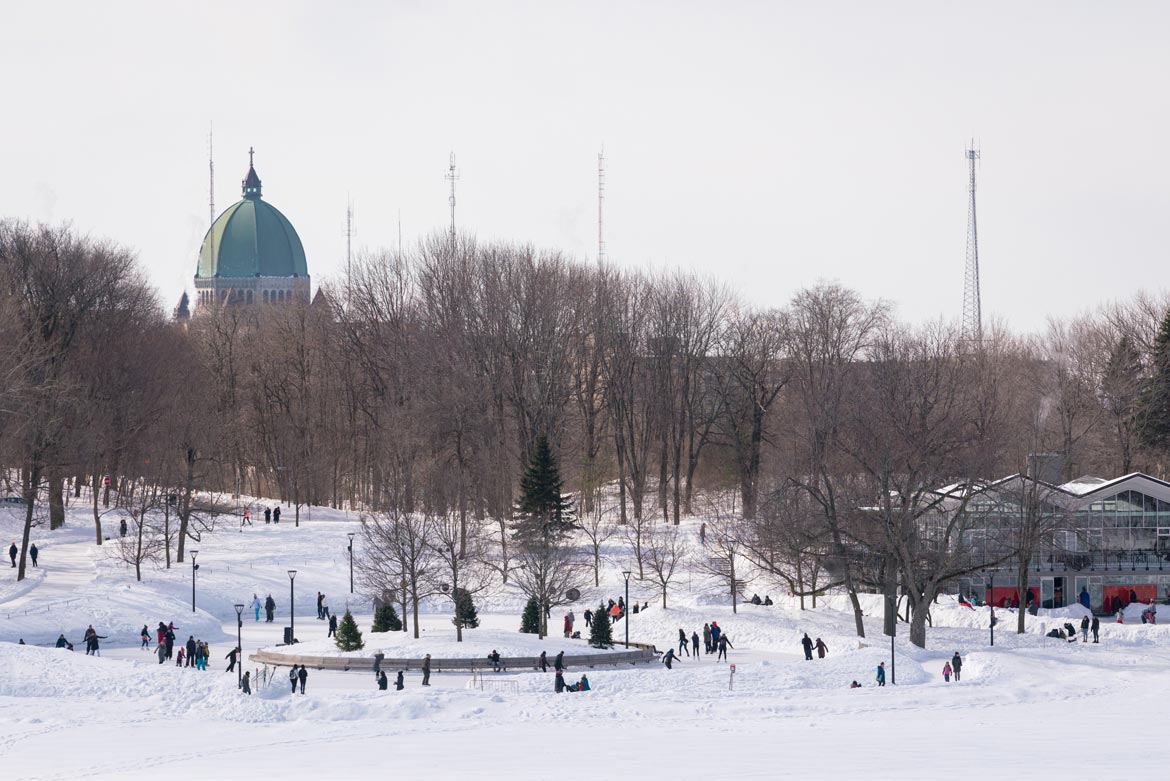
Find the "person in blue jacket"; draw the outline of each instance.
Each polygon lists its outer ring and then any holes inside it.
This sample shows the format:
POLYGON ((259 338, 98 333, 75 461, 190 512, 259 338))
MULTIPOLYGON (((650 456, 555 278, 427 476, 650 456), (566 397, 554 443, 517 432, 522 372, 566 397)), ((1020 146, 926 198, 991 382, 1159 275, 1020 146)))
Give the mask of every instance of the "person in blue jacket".
POLYGON ((876 676, 877 685, 882 688, 885 684, 885 673, 884 662, 878 664, 876 676))
POLYGON ((583 674, 578 685, 578 691, 590 691, 590 686, 587 677, 583 674))

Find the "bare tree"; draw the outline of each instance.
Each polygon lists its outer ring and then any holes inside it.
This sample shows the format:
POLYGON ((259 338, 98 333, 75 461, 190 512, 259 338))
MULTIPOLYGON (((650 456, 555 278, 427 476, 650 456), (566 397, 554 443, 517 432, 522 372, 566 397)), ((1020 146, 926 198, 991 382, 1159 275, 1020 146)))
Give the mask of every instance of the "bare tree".
POLYGON ((539 637, 543 638, 548 635, 547 619, 552 608, 571 603, 567 593, 572 589, 580 589, 584 584, 587 570, 576 550, 566 543, 551 539, 548 543, 522 546, 517 554, 518 565, 513 569, 513 580, 522 593, 529 599, 535 599, 541 607, 539 637))
POLYGON ((362 557, 355 559, 355 566, 364 589, 369 593, 379 595, 387 591, 396 592, 402 584, 405 602, 408 593, 413 617, 415 639, 419 637, 418 621, 420 600, 432 594, 436 566, 434 517, 421 513, 409 513, 395 509, 363 515, 361 521, 362 557))
POLYGON ((462 642, 464 626, 460 612, 460 600, 481 592, 492 583, 491 570, 485 565, 486 549, 486 540, 479 523, 467 524, 457 508, 437 513, 431 521, 432 534, 430 544, 435 556, 432 578, 443 578, 442 583, 438 584, 438 590, 452 599, 457 642, 462 642))
POLYGON ((667 608, 667 593, 669 585, 675 577, 679 566, 688 558, 689 547, 687 535, 677 526, 665 523, 654 528, 647 539, 647 564, 651 573, 651 578, 661 591, 663 608, 667 608))
POLYGON ((602 507, 599 503, 594 502, 591 509, 583 511, 579 516, 578 528, 588 540, 591 551, 595 586, 599 586, 599 577, 601 554, 601 550, 605 543, 615 535, 617 530, 612 517, 617 508, 616 506, 602 507))
POLYGON ((749 538, 750 530, 743 520, 734 497, 714 497, 708 499, 704 515, 706 522, 705 545, 692 553, 695 569, 713 579, 723 593, 729 595, 734 613, 744 589, 754 578, 747 565, 745 540, 749 538))

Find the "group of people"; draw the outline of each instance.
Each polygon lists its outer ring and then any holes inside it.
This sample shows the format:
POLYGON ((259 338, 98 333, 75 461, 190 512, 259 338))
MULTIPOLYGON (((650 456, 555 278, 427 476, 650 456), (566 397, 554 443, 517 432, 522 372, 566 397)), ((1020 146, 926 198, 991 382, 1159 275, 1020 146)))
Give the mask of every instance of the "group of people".
POLYGON ((812 652, 815 649, 819 658, 823 660, 828 652, 828 648, 821 638, 817 637, 815 644, 806 631, 801 641, 804 650, 805 660, 813 660, 812 652))
POLYGON ((944 663, 944 667, 942 671, 944 681, 949 683, 952 675, 957 683, 961 680, 961 671, 963 664, 963 660, 958 651, 956 651, 952 659, 944 663))
MULTIPOLYGON (((17 566, 17 558, 20 551, 15 541, 12 542, 8 551, 12 564, 13 569, 17 566)), ((39 551, 35 543, 30 545, 28 552, 29 557, 34 568, 38 566, 37 562, 39 551)))
POLYGON ((761 600, 758 594, 754 594, 750 601, 754 605, 759 605, 770 606, 774 604, 769 595, 766 594, 763 600, 761 600))
MULTIPOLYGON (((670 647, 660 660, 668 669, 672 669, 672 664, 677 661, 681 663, 681 655, 699 657, 700 634, 696 631, 692 631, 689 638, 684 628, 680 627, 678 631, 678 644, 677 651, 670 647)), ((727 650, 734 647, 726 633, 718 626, 717 622, 713 621, 704 625, 702 632, 702 638, 706 654, 717 653, 717 661, 727 659, 727 650)))

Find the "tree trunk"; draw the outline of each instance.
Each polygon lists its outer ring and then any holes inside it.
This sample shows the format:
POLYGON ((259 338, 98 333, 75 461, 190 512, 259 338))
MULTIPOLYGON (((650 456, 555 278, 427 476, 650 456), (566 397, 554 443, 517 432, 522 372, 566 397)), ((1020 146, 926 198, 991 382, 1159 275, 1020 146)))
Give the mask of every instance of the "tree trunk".
POLYGON ((60 473, 55 470, 48 475, 48 497, 50 520, 50 530, 56 530, 65 524, 64 495, 64 481, 60 473))
POLYGON ((98 507, 99 503, 99 486, 100 476, 96 474, 93 477, 92 502, 92 509, 95 526, 96 540, 96 544, 100 546, 103 542, 102 528, 101 519, 98 507))
POLYGON ((1017 576, 1017 592, 1020 608, 1017 612, 1017 634, 1025 634, 1025 619, 1027 600, 1028 560, 1031 557, 1020 556, 1018 565, 1017 576))
POLYGON ((22 535, 22 543, 19 558, 17 581, 22 581, 26 575, 26 563, 34 512, 34 506, 37 495, 37 487, 40 481, 41 470, 39 466, 30 466, 25 472, 25 482, 23 486, 23 495, 26 503, 25 518, 22 535))

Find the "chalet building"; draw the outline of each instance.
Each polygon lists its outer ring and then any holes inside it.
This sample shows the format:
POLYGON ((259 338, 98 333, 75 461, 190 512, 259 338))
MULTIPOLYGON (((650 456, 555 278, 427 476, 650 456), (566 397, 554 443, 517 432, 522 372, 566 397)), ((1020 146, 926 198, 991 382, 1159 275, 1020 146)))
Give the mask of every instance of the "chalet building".
MULTIPOLYGON (((970 546, 973 555, 990 561, 1002 559, 1021 523, 1030 522, 1043 531, 1043 541, 1029 560, 1026 590, 1044 608, 1060 607, 1086 601, 1093 612, 1106 614, 1128 605, 1135 596, 1138 602, 1170 600, 1170 484, 1139 472, 1109 480, 1087 476, 1058 486, 1018 474, 982 487, 970 500, 963 544, 970 546)), ((1018 563, 1014 558, 1000 566, 987 568, 976 576, 960 579, 956 585, 960 594, 999 606, 1017 599, 1018 563)), ((944 502, 958 503, 957 494, 954 488, 943 490, 944 502)))

